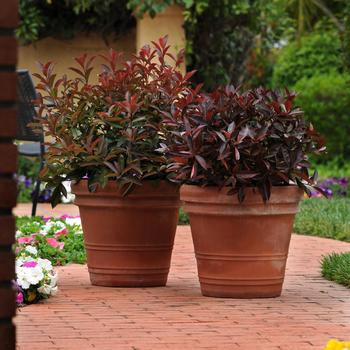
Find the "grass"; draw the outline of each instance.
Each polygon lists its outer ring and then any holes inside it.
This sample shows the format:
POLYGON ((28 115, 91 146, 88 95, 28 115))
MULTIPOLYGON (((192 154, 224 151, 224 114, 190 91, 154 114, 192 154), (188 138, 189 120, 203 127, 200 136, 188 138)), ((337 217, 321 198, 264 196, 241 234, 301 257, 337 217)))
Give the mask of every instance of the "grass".
POLYGON ((294 232, 302 234, 310 235, 329 238, 350 242, 350 198, 335 198, 331 199, 319 198, 312 198, 301 201, 300 210, 295 219, 294 226, 294 232))
MULTIPOLYGON (((311 198, 301 202, 300 207, 300 211, 296 216, 294 224, 294 232, 310 235, 335 239, 350 242, 350 198, 333 198, 328 200, 324 198, 311 198)), ((350 252, 338 254, 334 253, 323 257, 321 263, 322 276, 327 279, 346 286, 350 288, 350 252)))
POLYGON ((350 252, 342 253, 338 254, 334 253, 330 255, 323 257, 322 262, 322 276, 327 279, 338 283, 350 288, 350 252))

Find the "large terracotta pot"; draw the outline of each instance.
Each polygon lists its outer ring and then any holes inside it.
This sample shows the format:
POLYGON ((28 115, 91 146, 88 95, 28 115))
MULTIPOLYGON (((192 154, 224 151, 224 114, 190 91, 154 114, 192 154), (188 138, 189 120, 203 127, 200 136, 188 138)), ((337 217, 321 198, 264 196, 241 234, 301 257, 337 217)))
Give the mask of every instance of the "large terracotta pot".
POLYGON ((76 196, 75 203, 79 208, 84 236, 90 280, 93 285, 108 286, 132 287, 165 286, 167 280, 178 216, 178 209, 180 205, 178 186, 165 181, 146 181, 125 197, 121 193, 116 184, 112 181, 104 188, 99 188, 94 194, 88 191, 86 181, 82 181, 72 187, 76 196))
POLYGON ((184 202, 184 209, 189 214, 193 241, 196 255, 198 271, 202 294, 206 296, 243 298, 276 297, 281 294, 293 222, 302 193, 297 186, 273 187, 271 197, 268 203, 264 204, 259 192, 252 188, 247 189, 245 199, 243 203, 238 202, 237 196, 227 195, 227 188, 219 191, 217 187, 203 187, 184 185, 181 189, 181 198, 184 202))

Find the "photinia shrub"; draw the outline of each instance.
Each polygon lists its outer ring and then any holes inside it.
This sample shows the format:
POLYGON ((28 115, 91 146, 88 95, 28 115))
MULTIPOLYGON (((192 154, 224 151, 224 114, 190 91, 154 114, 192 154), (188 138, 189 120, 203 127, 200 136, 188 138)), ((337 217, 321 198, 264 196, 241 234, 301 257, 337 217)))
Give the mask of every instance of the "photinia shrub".
POLYGON ((308 154, 319 154, 324 150, 323 141, 311 125, 304 120, 302 111, 292 105, 295 95, 287 90, 283 93, 260 88, 243 92, 232 86, 220 87, 210 94, 197 94, 197 91, 193 91, 175 102, 164 120, 168 128, 165 132, 166 138, 160 149, 165 155, 171 158, 171 163, 168 167, 168 171, 174 174, 172 178, 175 182, 204 186, 230 186, 229 194, 237 194, 240 201, 244 201, 245 187, 258 187, 264 201, 269 199, 272 186, 296 184, 310 195, 317 176, 317 172, 310 176, 308 154))
POLYGON ((48 149, 45 166, 42 172, 42 177, 53 190, 52 202, 54 206, 66 192, 62 181, 88 179, 89 190, 94 191, 98 185, 104 186, 109 180, 116 181, 126 194, 135 185, 141 185, 143 179, 161 179, 167 176, 167 158, 157 150, 163 137, 161 126, 164 116, 181 96, 186 96, 190 90, 188 81, 193 72, 182 75, 178 68, 183 61, 183 51, 175 57, 168 52, 167 37, 163 37, 157 42, 152 42, 153 46, 146 45, 129 61, 122 60, 122 54, 110 49, 108 54, 102 56, 105 62, 98 76, 98 84, 90 83, 90 77, 93 70, 94 57, 82 56, 75 58, 77 65, 69 69, 77 74, 77 78, 69 79, 65 76, 58 78, 54 72, 54 64, 51 62, 41 65, 42 74, 34 74, 40 81, 36 88, 40 93, 37 103, 39 110, 38 122, 33 127, 43 127, 48 141, 48 149))

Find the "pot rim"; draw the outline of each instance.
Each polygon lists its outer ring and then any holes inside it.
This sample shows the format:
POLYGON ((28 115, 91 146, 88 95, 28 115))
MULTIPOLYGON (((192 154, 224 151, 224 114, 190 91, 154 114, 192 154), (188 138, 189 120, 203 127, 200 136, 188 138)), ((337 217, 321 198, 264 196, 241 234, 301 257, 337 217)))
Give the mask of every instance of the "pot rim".
POLYGON ((265 203, 256 187, 246 188, 246 197, 242 203, 239 202, 237 195, 228 195, 229 188, 220 190, 218 186, 204 187, 193 185, 183 185, 180 190, 180 198, 184 203, 184 210, 191 214, 206 215, 266 215, 295 214, 298 208, 298 204, 302 196, 303 191, 297 186, 273 186, 270 199, 265 203))
MULTIPOLYGON (((116 192, 120 192, 120 189, 116 181, 112 180, 108 180, 107 184, 103 187, 99 186, 95 192, 90 192, 87 187, 88 179, 82 179, 76 182, 74 180, 71 185, 73 192, 80 191, 80 190, 87 191, 90 193, 99 193, 108 191, 112 190, 116 192)), ((160 179, 152 180, 146 179, 141 181, 143 185, 135 185, 134 189, 140 190, 144 188, 155 187, 153 188, 161 187, 165 187, 174 189, 178 189, 180 186, 175 183, 165 179, 160 179)), ((130 194, 134 192, 133 190, 130 194)))
POLYGON ((142 207, 146 209, 153 207, 165 208, 167 207, 172 208, 172 207, 176 208, 180 207, 179 190, 180 187, 168 181, 148 181, 143 184, 143 186, 136 186, 134 190, 124 197, 122 192, 115 181, 111 181, 103 188, 99 188, 94 192, 90 192, 87 187, 87 180, 72 185, 72 192, 76 195, 74 203, 79 206, 102 207, 118 207, 122 208, 133 207, 142 207))

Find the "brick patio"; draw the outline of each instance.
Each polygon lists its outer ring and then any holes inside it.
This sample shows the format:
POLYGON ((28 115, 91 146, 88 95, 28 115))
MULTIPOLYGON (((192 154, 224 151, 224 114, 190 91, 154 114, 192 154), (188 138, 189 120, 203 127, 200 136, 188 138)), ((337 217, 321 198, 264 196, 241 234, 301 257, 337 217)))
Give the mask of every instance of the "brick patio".
MULTIPOLYGON (((284 292, 280 298, 272 299, 238 300, 207 298, 201 296, 197 279, 189 226, 178 227, 168 287, 164 288, 136 289, 92 287, 89 282, 86 266, 74 265, 59 268, 59 294, 42 303, 22 308, 16 318, 18 334, 18 350, 82 349, 108 349, 112 350, 175 349, 280 349, 285 350, 322 349, 330 338, 350 339, 350 290, 325 280, 320 276, 319 261, 323 254, 350 250, 350 244, 326 239, 297 235, 293 235, 288 263, 284 292)), ((77 210, 70 205, 56 209, 56 215, 67 213, 76 214, 77 210)), ((39 214, 50 214, 49 208, 41 205, 39 214)), ((24 207, 16 208, 16 214, 26 214, 24 207)))

